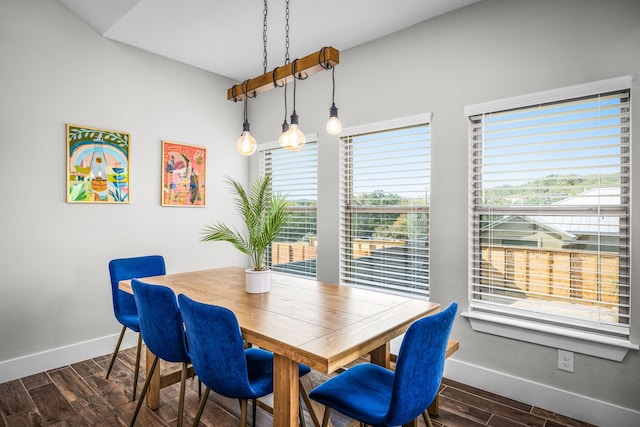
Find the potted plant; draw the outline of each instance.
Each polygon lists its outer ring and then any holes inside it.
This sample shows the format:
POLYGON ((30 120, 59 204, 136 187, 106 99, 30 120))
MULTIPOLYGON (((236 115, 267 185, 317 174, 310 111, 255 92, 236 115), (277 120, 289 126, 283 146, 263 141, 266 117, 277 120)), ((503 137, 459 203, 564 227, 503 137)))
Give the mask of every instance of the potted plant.
POLYGON ((229 177, 225 178, 235 196, 235 204, 244 221, 245 230, 232 229, 219 221, 204 228, 202 241, 225 241, 230 243, 241 252, 249 256, 251 261, 251 267, 246 270, 247 292, 252 293, 268 292, 270 285, 270 270, 265 263, 265 256, 268 249, 282 228, 291 218, 292 212, 288 209, 289 203, 284 195, 279 193, 271 194, 271 176, 257 178, 250 186, 248 194, 240 183, 229 177))

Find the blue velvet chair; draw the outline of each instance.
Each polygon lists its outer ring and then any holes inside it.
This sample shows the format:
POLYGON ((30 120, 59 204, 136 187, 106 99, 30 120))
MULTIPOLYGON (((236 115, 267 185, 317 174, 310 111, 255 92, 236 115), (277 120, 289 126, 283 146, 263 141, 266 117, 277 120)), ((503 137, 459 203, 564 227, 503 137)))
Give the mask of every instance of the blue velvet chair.
MULTIPOLYGON (((190 357, 195 371, 199 378, 206 386, 193 425, 197 427, 210 390, 227 397, 240 399, 241 409, 241 426, 245 427, 247 416, 247 401, 251 398, 253 405, 253 426, 255 427, 256 409, 256 400, 273 392, 273 353, 257 348, 245 348, 241 331, 235 314, 226 308, 197 302, 182 294, 177 297, 185 325, 190 357)), ((301 364, 298 375, 302 376, 310 372, 310 368, 301 364)), ((301 417, 301 424, 304 425, 304 417, 301 417)))
MULTIPOLYGON (((123 326, 107 371, 106 378, 108 379, 120 347, 124 335, 127 328, 139 333, 140 332, 138 315, 133 295, 119 289, 119 282, 123 280, 161 275, 167 274, 164 259, 164 257, 157 255, 117 259, 115 259, 109 262, 113 307, 116 319, 123 326)), ((135 400, 139 370, 140 356, 142 342, 142 338, 139 334, 137 348, 134 377, 132 400, 135 400)))
POLYGON ((177 426, 182 426, 184 404, 185 384, 187 376, 187 366, 190 360, 187 350, 184 326, 175 293, 169 288, 164 286, 145 283, 133 278, 132 285, 135 301, 138 311, 141 335, 148 349, 155 355, 151 365, 132 419, 130 423, 130 427, 134 425, 150 383, 151 379, 160 359, 172 362, 181 362, 182 366, 177 421, 177 426))
POLYGON ((411 325, 405 335, 396 362, 395 372, 371 363, 359 364, 320 385, 311 391, 310 398, 326 406, 323 421, 323 427, 328 424, 331 408, 364 424, 379 427, 396 426, 408 423, 422 414, 428 426, 432 425, 426 410, 437 395, 443 374, 447 345, 458 305, 455 301, 445 309, 438 313, 418 320, 411 325))

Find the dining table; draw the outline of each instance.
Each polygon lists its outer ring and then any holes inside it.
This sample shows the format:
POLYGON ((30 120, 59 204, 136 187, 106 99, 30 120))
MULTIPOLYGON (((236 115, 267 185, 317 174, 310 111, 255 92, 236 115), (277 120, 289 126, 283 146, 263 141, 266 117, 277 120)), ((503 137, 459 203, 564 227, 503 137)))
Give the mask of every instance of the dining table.
MULTIPOLYGON (((324 374, 330 374, 369 354, 370 362, 389 368, 391 364, 390 341, 404 333, 415 320, 436 312, 441 308, 439 304, 424 300, 345 285, 341 285, 272 272, 270 290, 265 293, 247 293, 245 289, 245 269, 241 267, 223 267, 142 278, 143 282, 170 287, 177 295, 184 294, 199 302, 226 307, 235 313, 246 342, 274 353, 273 424, 279 427, 298 426, 299 396, 302 386, 303 396, 308 394, 310 383, 299 381, 298 364, 302 363, 324 374)), ((160 388, 174 381, 161 378, 158 368, 154 374, 147 396, 147 406, 154 409, 159 407, 160 388)), ((314 402, 305 400, 313 420, 318 426, 322 419, 322 409, 314 402)), ((130 279, 119 283, 120 289, 132 293, 130 279)), ((147 361, 153 356, 147 349, 147 361)), ((414 421, 406 426, 418 425, 414 421)))

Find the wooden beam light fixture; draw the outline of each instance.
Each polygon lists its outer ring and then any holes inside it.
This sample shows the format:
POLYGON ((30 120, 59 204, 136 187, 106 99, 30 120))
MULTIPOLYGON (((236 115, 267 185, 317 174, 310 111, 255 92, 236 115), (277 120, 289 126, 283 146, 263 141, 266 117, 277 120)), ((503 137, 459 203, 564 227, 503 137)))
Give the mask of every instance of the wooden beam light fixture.
POLYGON ((252 97, 258 94, 281 86, 294 80, 294 75, 303 75, 307 76, 323 70, 331 68, 339 63, 339 50, 329 46, 322 49, 297 60, 297 65, 295 71, 292 63, 288 63, 282 66, 276 68, 271 72, 266 73, 248 80, 241 84, 235 85, 228 89, 227 94, 227 99, 235 101, 243 100, 249 93, 252 97))
POLYGON ((243 132, 237 142, 237 149, 240 154, 247 156, 251 155, 256 151, 257 143, 250 133, 250 127, 247 117, 247 99, 256 97, 260 93, 279 87, 284 87, 284 103, 285 117, 282 126, 282 133, 278 140, 281 147, 291 151, 299 151, 305 144, 305 137, 299 126, 299 117, 296 111, 296 84, 298 80, 304 80, 310 75, 322 70, 332 70, 332 101, 329 118, 326 128, 329 135, 337 135, 341 130, 342 126, 338 117, 338 110, 335 104, 335 67, 339 62, 339 51, 331 46, 324 47, 320 50, 290 63, 289 52, 289 0, 285 0, 285 35, 285 64, 268 73, 267 54, 267 28, 268 0, 263 0, 264 5, 263 14, 263 74, 259 76, 246 80, 240 84, 236 84, 227 90, 227 100, 244 101, 244 115, 243 132), (287 85, 293 81, 293 110, 291 116, 291 124, 287 123, 287 85))

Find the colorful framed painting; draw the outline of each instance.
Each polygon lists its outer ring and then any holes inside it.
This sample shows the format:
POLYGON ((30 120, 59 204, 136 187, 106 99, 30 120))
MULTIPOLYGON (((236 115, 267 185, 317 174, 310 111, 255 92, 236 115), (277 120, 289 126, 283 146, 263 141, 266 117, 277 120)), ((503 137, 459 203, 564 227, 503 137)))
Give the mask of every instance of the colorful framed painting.
POLYGON ((205 206, 206 198, 206 148, 162 140, 162 147, 162 206, 205 206))
POLYGON ((129 182, 129 167, 130 133, 68 124, 66 128, 67 154, 67 203, 130 203, 129 182))

